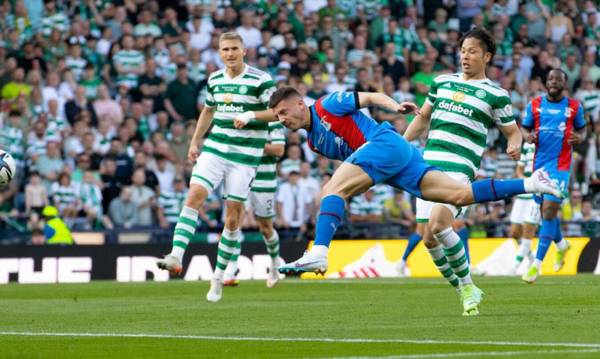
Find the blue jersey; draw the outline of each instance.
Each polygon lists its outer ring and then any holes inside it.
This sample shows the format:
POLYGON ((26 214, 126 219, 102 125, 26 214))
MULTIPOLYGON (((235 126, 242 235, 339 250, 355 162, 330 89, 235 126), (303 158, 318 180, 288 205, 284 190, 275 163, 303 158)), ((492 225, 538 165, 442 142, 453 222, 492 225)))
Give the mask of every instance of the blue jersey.
POLYGON ((379 124, 373 119, 360 112, 360 106, 357 92, 334 92, 319 99, 310 107, 311 115, 311 127, 308 132, 308 143, 312 150, 332 159, 343 160, 347 158, 376 134, 381 127, 392 128, 388 123, 379 124))
POLYGON ((544 168, 551 173, 562 171, 570 171, 572 160, 572 146, 567 142, 574 130, 578 130, 586 126, 583 107, 577 100, 565 96, 560 102, 551 102, 545 97, 541 96, 533 99, 528 105, 525 117, 522 124, 524 128, 536 130, 537 136, 536 150, 534 157, 534 170, 540 168, 544 168))

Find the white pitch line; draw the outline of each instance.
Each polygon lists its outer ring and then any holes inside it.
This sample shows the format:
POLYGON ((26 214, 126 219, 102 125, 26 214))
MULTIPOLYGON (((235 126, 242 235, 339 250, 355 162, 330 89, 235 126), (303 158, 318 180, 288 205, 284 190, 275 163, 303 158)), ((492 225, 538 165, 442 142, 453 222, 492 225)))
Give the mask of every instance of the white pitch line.
POLYGON ((478 357, 485 356, 514 356, 521 355, 544 354, 567 354, 590 353, 596 353, 600 352, 600 349, 582 349, 578 350, 543 350, 521 351, 508 351, 476 352, 462 352, 440 353, 418 354, 411 354, 388 356, 362 357, 340 357, 328 358, 331 359, 426 359, 430 358, 432 359, 437 358, 470 357, 474 356, 478 357))
POLYGON ((195 340, 245 341, 268 342, 315 342, 338 343, 394 343, 417 344, 437 344, 478 345, 511 346, 548 347, 583 348, 587 348, 600 349, 600 343, 572 343, 550 342, 523 342, 501 341, 471 341, 449 340, 437 340, 401 339, 391 338, 387 339, 367 338, 323 338, 259 337, 225 336, 193 335, 160 334, 142 333, 77 333, 55 332, 28 332, 0 331, 0 336, 29 336, 34 337, 38 336, 59 337, 105 337, 128 338, 182 339, 195 340))

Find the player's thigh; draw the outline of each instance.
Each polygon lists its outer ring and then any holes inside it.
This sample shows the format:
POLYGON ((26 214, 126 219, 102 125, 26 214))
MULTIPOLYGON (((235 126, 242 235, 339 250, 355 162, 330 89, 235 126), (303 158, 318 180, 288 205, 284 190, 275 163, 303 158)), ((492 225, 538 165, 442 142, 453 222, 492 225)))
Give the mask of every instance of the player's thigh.
POLYGON ((347 162, 343 162, 333 175, 329 181, 322 190, 322 197, 334 194, 346 199, 354 195, 359 194, 364 192, 374 184, 372 179, 360 166, 347 162))
POLYGON ((209 194, 216 189, 224 179, 229 164, 226 160, 211 153, 206 152, 202 152, 198 158, 192 170, 192 173, 190 181, 190 190, 193 185, 203 186, 209 194))
POLYGON ((250 191, 252 182, 256 174, 256 167, 230 162, 226 168, 223 191, 223 196, 225 200, 230 201, 244 203, 248 198, 250 191))
POLYGON ((257 221, 261 219, 269 220, 275 216, 275 192, 257 192, 250 190, 249 197, 248 201, 256 217, 257 221))
POLYGON ((422 198, 429 201, 447 203, 462 205, 473 203, 473 195, 471 185, 467 183, 462 183, 451 177, 448 174, 441 171, 433 170, 427 172, 423 177, 420 184, 420 189, 422 194, 422 198))
POLYGON ((407 164, 385 182, 385 183, 393 187, 402 189, 417 197, 422 197, 421 187, 421 183, 426 174, 434 170, 436 167, 427 164, 418 151, 414 150, 407 154, 408 158, 407 164))

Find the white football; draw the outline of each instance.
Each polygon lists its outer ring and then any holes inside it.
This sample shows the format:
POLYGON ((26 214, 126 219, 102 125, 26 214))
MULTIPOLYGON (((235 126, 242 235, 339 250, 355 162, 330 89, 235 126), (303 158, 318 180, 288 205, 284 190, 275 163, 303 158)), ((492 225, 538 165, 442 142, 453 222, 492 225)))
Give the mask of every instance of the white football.
POLYGON ((7 186, 14 177, 16 173, 16 164, 14 159, 7 151, 0 150, 0 188, 7 186))

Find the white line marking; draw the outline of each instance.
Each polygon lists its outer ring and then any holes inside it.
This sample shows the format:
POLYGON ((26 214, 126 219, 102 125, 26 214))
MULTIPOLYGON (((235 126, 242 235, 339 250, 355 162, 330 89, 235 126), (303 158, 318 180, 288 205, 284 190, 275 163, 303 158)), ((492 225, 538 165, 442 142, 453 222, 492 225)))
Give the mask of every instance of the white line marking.
POLYGON ((600 349, 584 349, 582 350, 544 350, 522 351, 503 351, 481 352, 464 352, 442 353, 416 354, 411 354, 388 356, 364 357, 340 357, 328 358, 331 359, 416 359, 439 358, 467 357, 478 356, 476 357, 485 356, 514 356, 521 355, 544 354, 561 354, 596 353, 600 352, 600 349))
POLYGON ((143 333, 77 333, 55 332, 28 332, 0 331, 0 336, 30 336, 67 337, 105 337, 128 338, 147 338, 170 339, 210 340, 233 341, 283 342, 316 342, 339 343, 394 343, 417 344, 438 344, 479 345, 508 346, 551 347, 580 348, 591 348, 600 350, 600 343, 572 343, 550 342, 523 342, 501 341, 471 341, 449 340, 437 340, 401 339, 391 338, 387 339, 379 338, 319 338, 257 337, 223 336, 195 335, 159 334, 143 333))

